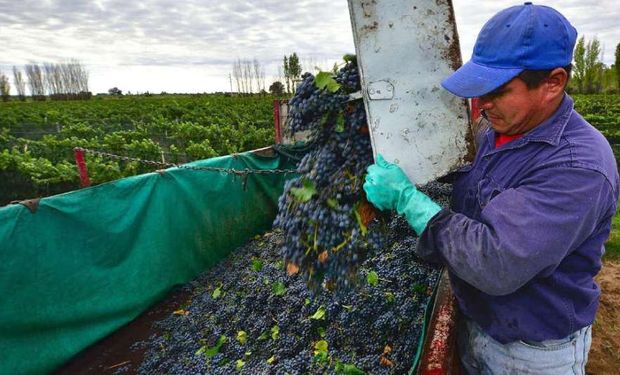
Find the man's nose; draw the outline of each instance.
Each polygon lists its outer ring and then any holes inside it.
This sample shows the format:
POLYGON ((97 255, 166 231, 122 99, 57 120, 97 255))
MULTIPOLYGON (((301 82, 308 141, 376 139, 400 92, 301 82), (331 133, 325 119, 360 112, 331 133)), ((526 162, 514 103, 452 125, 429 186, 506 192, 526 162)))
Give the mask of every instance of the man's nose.
POLYGON ((478 98, 478 105, 480 109, 487 110, 491 109, 493 105, 492 100, 491 100, 487 97, 483 96, 478 98))

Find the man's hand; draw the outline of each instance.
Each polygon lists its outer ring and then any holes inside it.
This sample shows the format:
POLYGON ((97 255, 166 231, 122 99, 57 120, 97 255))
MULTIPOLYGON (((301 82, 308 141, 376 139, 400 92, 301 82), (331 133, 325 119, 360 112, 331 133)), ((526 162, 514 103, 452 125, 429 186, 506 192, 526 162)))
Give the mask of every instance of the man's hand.
POLYGON ((402 192, 414 186, 399 166, 388 162, 379 154, 376 159, 376 163, 368 167, 365 182, 363 187, 367 195, 367 200, 381 210, 395 210, 402 192))
POLYGON ((409 179, 399 166, 388 162, 379 154, 377 157, 376 163, 368 167, 368 173, 363 187, 366 193, 368 201, 381 210, 394 209, 401 215, 405 216, 408 222, 419 235, 423 232, 431 218, 441 211, 441 207, 434 202, 427 196, 416 189, 409 179))

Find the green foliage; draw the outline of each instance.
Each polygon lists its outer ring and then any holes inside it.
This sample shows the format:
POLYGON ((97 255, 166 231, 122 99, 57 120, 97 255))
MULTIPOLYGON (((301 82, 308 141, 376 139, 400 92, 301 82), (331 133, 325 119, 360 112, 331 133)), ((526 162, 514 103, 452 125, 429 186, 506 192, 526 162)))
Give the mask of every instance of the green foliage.
POLYGON ((573 77, 573 81, 577 88, 577 92, 583 92, 585 75, 586 68, 585 57, 585 38, 583 35, 577 42, 573 53, 574 59, 573 77))
POLYGON ((379 281, 379 278, 377 272, 373 271, 367 273, 367 282, 370 286, 374 286, 378 285, 379 281))
POLYGON ((284 94, 285 90, 285 88, 283 84, 279 81, 276 81, 272 83, 269 88, 269 92, 273 95, 280 96, 284 94))
POLYGON ((313 182, 309 180, 303 180, 302 183, 303 186, 300 188, 291 188, 291 193, 295 198, 298 201, 303 203, 309 201, 313 195, 317 194, 316 188, 313 182))
POLYGON ((320 306, 315 313, 311 316, 310 315, 310 319, 315 320, 324 320, 326 315, 326 309, 324 306, 320 306))
POLYGON ((328 342, 324 340, 318 340, 314 345, 314 359, 318 362, 327 362, 329 354, 328 353, 328 342))
POLYGON ((254 271, 257 272, 261 271, 263 267, 263 263, 259 258, 255 257, 254 256, 251 260, 252 265, 251 266, 254 271))
POLYGON ((572 79, 569 82, 569 87, 572 92, 588 94, 606 92, 617 92, 620 88, 620 83, 618 83, 616 67, 607 67, 601 60, 601 44, 595 36, 592 40, 586 42, 584 35, 577 42, 574 52, 574 59, 572 79))
POLYGON ((351 364, 348 364, 342 363, 338 361, 335 366, 334 370, 336 374, 349 375, 365 375, 365 372, 359 369, 355 366, 351 364))
POLYGON ((221 335, 218 339, 216 343, 213 347, 202 346, 195 354, 198 355, 204 355, 208 358, 211 358, 218 354, 223 344, 227 342, 227 338, 225 335, 221 335))
POLYGON ((213 299, 219 299, 217 298, 221 297, 222 293, 221 287, 218 287, 213 291, 212 296, 213 299))
POLYGON ((247 334, 245 331, 241 330, 242 331, 238 331, 237 334, 236 338, 238 342, 242 345, 246 345, 245 344, 247 341, 247 334))
POLYGON ((296 82, 300 77, 302 70, 300 62, 298 57, 296 53, 291 54, 293 55, 287 56, 285 55, 283 59, 283 68, 286 88, 286 92, 290 94, 294 93, 296 88, 296 82))
POLYGON ((10 85, 8 76, 0 72, 0 97, 1 97, 3 101, 8 101, 10 96, 10 85))
POLYGON ((272 289, 272 293, 276 296, 282 296, 286 293, 286 289, 285 285, 281 282, 277 282, 273 284, 272 289))
POLYGON ((245 364, 245 361, 241 360, 243 359, 238 359, 236 362, 236 368, 238 371, 242 371, 241 370, 245 364))
POLYGON ((280 332, 279 326, 277 325, 276 325, 272 327, 270 331, 271 333, 271 337, 273 341, 278 340, 280 332))
POLYGON ((325 89, 333 93, 340 89, 340 84, 337 83, 333 76, 331 72, 319 72, 315 78, 315 84, 317 88, 321 89, 325 89))
POLYGON ((620 43, 618 43, 616 47, 615 54, 615 61, 614 68, 616 75, 616 81, 618 90, 620 90, 620 43))
MULTIPOLYGON (((273 143, 272 97, 229 97, 222 95, 162 95, 158 96, 122 96, 98 98, 88 101, 63 101, 27 102, 11 101, 0 104, 0 149, 3 153, 0 169, 0 205, 16 199, 23 199, 59 193, 79 188, 79 179, 74 163, 73 147, 81 147, 136 158, 174 163, 182 163, 256 149, 273 143)), ((86 159, 91 184, 97 184, 132 175, 151 172, 162 167, 99 157, 87 154, 86 159)))

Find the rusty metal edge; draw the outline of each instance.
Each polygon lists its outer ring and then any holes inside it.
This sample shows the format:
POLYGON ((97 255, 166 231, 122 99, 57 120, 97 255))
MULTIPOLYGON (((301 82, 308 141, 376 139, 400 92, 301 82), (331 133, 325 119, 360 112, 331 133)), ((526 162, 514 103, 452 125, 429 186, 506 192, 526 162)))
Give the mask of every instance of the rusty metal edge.
POLYGON ((272 157, 276 156, 276 152, 273 147, 274 146, 268 146, 262 148, 250 151, 252 154, 261 157, 272 157))
POLYGON ((456 300, 451 289, 447 270, 444 268, 439 281, 430 319, 425 336, 419 365, 416 374, 420 375, 437 374, 447 374, 458 375, 460 372, 458 362, 458 355, 456 346, 456 342, 458 311, 456 300), (438 343, 445 347, 443 353, 438 352, 436 349, 438 343), (440 314, 446 314, 442 317, 440 314))

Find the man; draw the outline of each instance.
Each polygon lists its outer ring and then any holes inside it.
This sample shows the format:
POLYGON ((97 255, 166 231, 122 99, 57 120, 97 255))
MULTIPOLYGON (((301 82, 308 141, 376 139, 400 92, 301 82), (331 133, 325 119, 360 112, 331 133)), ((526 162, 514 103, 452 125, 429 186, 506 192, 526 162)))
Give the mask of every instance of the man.
POLYGON ((442 262, 449 270, 452 287, 464 319, 459 329, 459 350, 463 367, 471 374, 583 374, 591 341, 591 328, 598 305, 600 289, 593 279, 600 269, 604 243, 609 235, 618 197, 619 181, 616 163, 608 142, 573 109, 573 101, 565 92, 577 33, 569 22, 552 8, 526 3, 500 12, 485 24, 477 39, 472 59, 444 81, 443 86, 455 95, 467 98, 478 97, 488 127, 476 135, 477 153, 473 163, 454 174, 452 209, 443 209, 415 188, 398 166, 388 163, 380 156, 369 169, 364 188, 370 201, 380 209, 396 209, 420 236, 416 251, 423 259, 442 262))

